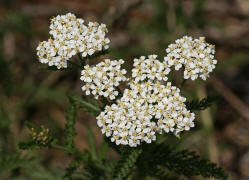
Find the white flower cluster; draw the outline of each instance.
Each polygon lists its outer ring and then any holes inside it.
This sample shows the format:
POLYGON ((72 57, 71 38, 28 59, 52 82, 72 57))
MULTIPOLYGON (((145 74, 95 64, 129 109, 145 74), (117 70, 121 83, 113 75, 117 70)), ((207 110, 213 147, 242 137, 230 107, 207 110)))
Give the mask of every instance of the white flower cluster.
POLYGON ((147 59, 146 58, 145 56, 141 56, 138 60, 136 57, 134 60, 134 65, 133 63, 134 68, 132 70, 132 77, 133 77, 135 82, 143 81, 147 79, 148 80, 157 80, 161 81, 162 80, 167 81, 167 79, 168 79, 166 75, 169 74, 170 70, 166 62, 163 62, 163 63, 156 59, 157 57, 157 55, 149 55, 147 59))
MULTIPOLYGON (((143 142, 150 143, 156 140, 156 133, 173 133, 177 136, 183 131, 188 131, 194 124, 195 114, 189 111, 184 103, 187 99, 180 95, 180 90, 174 86, 173 87, 169 81, 166 85, 160 83, 163 81, 167 81, 171 66, 174 66, 176 71, 184 66, 184 78, 194 80, 199 77, 206 80, 215 67, 217 60, 214 59, 215 50, 213 45, 206 43, 205 38, 194 39, 191 37, 186 36, 177 40, 166 49, 167 55, 162 63, 157 59, 157 55, 142 56, 134 61, 132 72, 132 80, 128 83, 129 87, 120 96, 120 91, 118 88, 121 82, 127 82, 129 79, 125 77, 126 69, 121 69, 121 65, 125 62, 121 59, 115 60, 106 59, 95 66, 86 65, 82 71, 80 79, 84 82, 82 89, 87 95, 91 94, 97 99, 101 96, 110 100, 114 100, 117 96, 121 97, 116 104, 106 105, 103 111, 97 117, 97 123, 103 133, 118 145, 120 144, 135 147, 139 145, 143 142)), ((37 48, 37 54, 41 63, 45 63, 51 66, 56 66, 58 69, 67 67, 67 61, 73 56, 79 53, 84 57, 109 48, 110 39, 106 38, 107 29, 105 24, 99 24, 96 22, 89 22, 86 27, 83 19, 77 17, 73 14, 69 13, 65 15, 59 15, 51 19, 50 29, 49 34, 52 36, 46 41, 40 42, 37 48)))
POLYGON ((156 132, 160 133, 167 132, 165 133, 173 132, 176 136, 182 131, 191 129, 189 128, 194 126, 194 121, 195 115, 187 110, 184 103, 185 99, 179 95, 180 90, 169 83, 166 85, 161 85, 159 81, 153 83, 149 81, 144 83, 130 82, 130 89, 125 89, 123 96, 120 100, 117 100, 117 104, 113 104, 110 106, 106 106, 104 111, 97 117, 97 123, 101 130, 107 137, 111 137, 111 141, 117 144, 128 145, 132 147, 135 147, 143 142, 150 143, 156 139, 156 132))
POLYGON ((52 37, 47 41, 40 42, 37 48, 37 54, 41 63, 48 63, 49 66, 57 66, 58 69, 67 67, 67 61, 73 56, 77 53, 81 53, 83 57, 94 54, 96 51, 100 51, 109 48, 109 44, 110 40, 105 37, 107 29, 105 24, 99 24, 96 22, 89 22, 88 26, 84 25, 84 20, 80 18, 76 18, 74 14, 69 13, 65 15, 59 15, 51 19, 50 32, 49 32, 52 37))
POLYGON ((174 65, 175 66, 175 70, 179 70, 183 65, 185 69, 184 72, 184 78, 187 79, 191 78, 193 80, 197 79, 199 77, 205 80, 209 77, 209 73, 212 72, 215 67, 215 64, 217 64, 217 60, 214 59, 214 56, 215 50, 214 46, 207 43, 206 42, 204 37, 200 37, 199 39, 193 39, 192 37, 184 36, 184 37, 175 41, 175 44, 170 44, 166 50, 168 56, 164 57, 165 62, 167 62, 169 66, 170 67, 174 65))
POLYGON ((88 65, 85 66, 81 73, 81 77, 80 79, 85 82, 85 84, 82 88, 82 90, 86 92, 86 96, 87 95, 93 94, 96 99, 100 96, 108 97, 112 100, 116 98, 115 97, 119 95, 119 92, 114 88, 120 85, 120 82, 127 81, 127 79, 124 75, 126 74, 126 70, 124 69, 121 70, 121 65, 125 62, 121 59, 119 60, 115 60, 105 59, 105 61, 103 62, 98 63, 95 67, 91 67, 88 65))

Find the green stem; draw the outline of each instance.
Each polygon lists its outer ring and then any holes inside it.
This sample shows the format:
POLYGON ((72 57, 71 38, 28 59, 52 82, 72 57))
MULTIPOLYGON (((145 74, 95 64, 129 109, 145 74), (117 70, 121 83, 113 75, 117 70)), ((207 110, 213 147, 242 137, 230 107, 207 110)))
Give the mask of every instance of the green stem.
POLYGON ((76 67, 81 69, 81 66, 76 63, 72 62, 73 61, 68 61, 69 63, 76 67))
POLYGON ((74 148, 71 149, 67 147, 61 145, 55 144, 51 144, 51 147, 55 149, 61 150, 69 154, 74 156, 75 157, 84 156, 84 153, 81 153, 78 149, 74 148))
POLYGON ((104 106, 105 108, 106 105, 110 105, 110 103, 107 98, 106 98, 102 96, 101 95, 100 100, 104 106))
POLYGON ((69 153, 73 153, 73 150, 69 148, 59 145, 55 144, 53 144, 50 146, 56 149, 57 149, 68 152, 69 153))
POLYGON ((122 96, 123 94, 123 93, 119 86, 118 85, 117 89, 119 93, 119 96, 122 96))
POLYGON ((86 60, 82 58, 83 57, 79 54, 77 54, 80 60, 81 65, 82 69, 86 64, 86 60))
POLYGON ((79 100, 78 102, 82 103, 80 104, 79 105, 80 108, 82 104, 84 108, 85 107, 89 107, 88 108, 93 110, 94 112, 99 113, 101 112, 101 109, 98 107, 90 103, 83 100, 79 100))
POLYGON ((183 80, 180 85, 180 89, 182 89, 187 80, 188 79, 183 79, 183 80))

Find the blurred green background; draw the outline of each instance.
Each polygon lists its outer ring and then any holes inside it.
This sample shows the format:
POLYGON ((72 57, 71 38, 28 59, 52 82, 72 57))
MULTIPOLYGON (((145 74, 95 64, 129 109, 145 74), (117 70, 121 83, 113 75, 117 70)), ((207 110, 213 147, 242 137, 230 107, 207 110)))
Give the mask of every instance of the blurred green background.
MULTIPOLYGON (((70 159, 65 157, 63 152, 55 150, 43 150, 28 152, 20 151, 17 144, 27 137, 28 131, 24 124, 25 120, 39 125, 43 124, 50 129, 57 138, 62 136, 65 119, 64 115, 68 106, 66 94, 70 92, 81 94, 80 71, 52 71, 42 70, 35 51, 38 41, 48 40, 49 19, 53 16, 71 12, 87 21, 97 21, 107 24, 109 31, 108 35, 111 40, 110 54, 104 56, 114 59, 123 58, 126 62, 127 70, 131 71, 133 58, 143 55, 158 54, 161 59, 165 55, 165 48, 176 39, 188 34, 194 37, 205 36, 208 42, 216 45, 218 64, 216 70, 211 74, 211 78, 207 82, 199 81, 188 81, 185 86, 183 94, 187 97, 204 97, 208 95, 216 95, 220 97, 214 106, 198 114, 196 120, 196 127, 191 131, 185 134, 180 140, 169 137, 169 143, 180 149, 189 148, 198 152, 204 157, 209 158, 227 170, 231 180, 244 180, 249 179, 249 79, 249 0, 122 0, 1 0, 0 5, 0 167, 0 179, 57 179, 63 172, 59 169, 67 167, 70 159), (18 163, 15 167, 5 163, 7 159, 18 163)), ((86 113, 78 111, 76 129, 78 134, 75 143, 81 150, 88 148, 87 139, 87 132, 84 126, 89 125, 94 132, 96 141, 100 145, 102 135, 96 124, 95 118, 91 117, 86 113)), ((179 84, 181 73, 177 71, 172 78, 173 84, 179 84)), ((116 158, 115 152, 109 152, 109 157, 116 158)))

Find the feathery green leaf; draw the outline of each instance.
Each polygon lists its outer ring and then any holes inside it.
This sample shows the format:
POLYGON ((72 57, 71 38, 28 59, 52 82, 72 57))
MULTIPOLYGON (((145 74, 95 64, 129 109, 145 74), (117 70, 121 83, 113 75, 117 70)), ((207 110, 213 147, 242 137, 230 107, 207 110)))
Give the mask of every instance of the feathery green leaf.
POLYGON ((25 155, 23 156, 19 153, 11 153, 0 152, 0 177, 6 173, 18 168, 25 168, 34 166, 38 161, 38 160, 33 157, 25 156, 25 155))
POLYGON ((94 135, 91 128, 90 127, 86 125, 85 127, 88 133, 88 137, 87 135, 89 147, 91 155, 93 160, 97 160, 97 150, 95 142, 94 135))
POLYGON ((75 127, 76 119, 76 106, 74 102, 72 97, 69 95, 68 97, 70 105, 69 109, 66 115, 66 123, 64 131, 65 135, 65 146, 72 149, 74 148, 74 138, 75 138, 77 134, 74 125, 75 127))
POLYGON ((204 110, 212 105, 218 98, 217 96, 212 96, 214 97, 209 96, 200 100, 197 98, 190 101, 188 101, 185 103, 187 108, 188 109, 193 112, 193 111, 197 111, 204 110))
POLYGON ((97 116, 101 111, 101 109, 96 103, 88 101, 87 99, 82 96, 78 95, 70 95, 72 99, 72 100, 78 107, 79 108, 83 109, 85 111, 94 116, 97 116))
POLYGON ((187 150, 183 150, 178 152, 172 149, 165 144, 154 144, 153 146, 149 146, 145 149, 144 149, 142 154, 139 159, 138 164, 139 169, 140 173, 144 174, 148 174, 148 172, 154 171, 158 170, 158 166, 165 167, 171 171, 179 175, 183 175, 187 177, 196 176, 200 175, 203 177, 212 177, 220 179, 226 179, 227 176, 223 169, 219 168, 216 164, 212 163, 208 160, 201 159, 199 155, 197 155, 193 152, 187 150))
POLYGON ((105 159, 106 157, 107 152, 109 147, 109 145, 104 139, 101 145, 100 149, 98 153, 98 159, 101 161, 105 159))
POLYGON ((129 148, 125 148, 122 150, 120 158, 114 170, 112 175, 114 180, 121 180, 126 178, 131 172, 134 169, 135 165, 136 162, 139 156, 142 152, 142 149, 140 148, 133 148, 127 147, 129 148))

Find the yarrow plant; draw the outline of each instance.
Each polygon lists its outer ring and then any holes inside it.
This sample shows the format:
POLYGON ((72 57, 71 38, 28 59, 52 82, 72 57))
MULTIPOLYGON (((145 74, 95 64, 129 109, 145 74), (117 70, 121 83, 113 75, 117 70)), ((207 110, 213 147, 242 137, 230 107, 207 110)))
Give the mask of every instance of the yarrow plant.
MULTIPOLYGON (((85 175, 83 179, 87 177, 91 179, 125 179, 129 176, 135 179, 142 179, 148 176, 157 176, 174 179, 181 175, 189 177, 196 175, 226 179, 226 174, 214 164, 205 160, 201 160, 199 156, 187 151, 176 152, 168 146, 167 142, 156 141, 170 132, 179 138, 181 133, 195 127, 195 109, 202 110, 210 106, 210 100, 190 101, 181 95, 180 87, 168 81, 171 71, 184 67, 184 74, 183 79, 190 79, 195 80, 199 77, 205 81, 218 63, 214 58, 214 46, 207 43, 203 37, 197 39, 187 36, 177 40, 166 48, 165 60, 159 60, 157 55, 142 56, 134 59, 133 67, 131 71, 131 77, 127 76, 127 71, 124 67, 125 60, 115 60, 105 59, 95 65, 86 64, 88 59, 100 57, 109 46, 110 40, 106 37, 107 29, 106 25, 90 21, 86 27, 83 19, 77 17, 71 13, 64 15, 59 15, 51 19, 50 32, 51 36, 48 41, 40 42, 37 48, 37 54, 40 62, 58 68, 68 68, 67 61, 74 63, 69 59, 77 54, 80 58, 80 65, 76 63, 76 71, 79 67, 81 71, 80 81, 83 81, 81 96, 69 94, 70 108, 67 113, 67 121, 65 129, 65 145, 58 145, 58 141, 49 134, 47 128, 45 138, 42 132, 36 132, 32 127, 31 142, 19 144, 21 148, 27 149, 47 147, 60 149, 75 156, 66 172, 64 178, 73 179, 76 171, 83 163, 85 175), (81 152, 74 146, 76 113, 80 107, 96 117, 97 125, 104 136, 104 144, 98 154, 91 137, 89 142, 92 152, 81 152), (121 157, 114 167, 107 164, 109 161, 104 160, 103 154, 106 150, 106 146, 112 147, 121 157), (166 173, 165 167, 173 173, 166 173), (156 163, 154 167, 150 167, 152 162, 156 163), (130 173, 136 169, 138 173, 130 173)), ((89 136, 93 135, 88 127, 89 136)))

